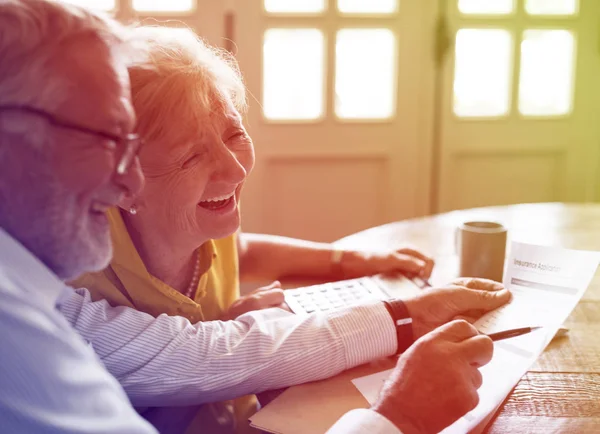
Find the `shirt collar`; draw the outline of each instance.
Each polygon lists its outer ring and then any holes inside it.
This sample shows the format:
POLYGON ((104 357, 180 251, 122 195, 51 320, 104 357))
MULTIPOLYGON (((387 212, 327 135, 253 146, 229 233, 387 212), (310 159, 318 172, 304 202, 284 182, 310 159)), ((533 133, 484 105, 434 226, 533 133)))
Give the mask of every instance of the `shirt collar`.
MULTIPOLYGON (((118 207, 112 207, 107 213, 110 224, 113 247, 113 257, 111 263, 139 274, 149 274, 130 236, 124 221, 118 207)), ((201 246, 200 250, 201 266, 200 264, 202 274, 210 267, 211 263, 217 256, 217 251, 212 240, 210 240, 201 246)))
MULTIPOLYGON (((124 221, 118 208, 112 207, 107 213, 110 224, 113 247, 113 257, 110 266, 123 285, 130 297, 140 303, 150 300, 149 289, 154 288, 165 294, 168 294, 170 298, 174 298, 180 302, 190 303, 194 302, 150 274, 142 260, 130 236, 124 221)), ((201 277, 209 270, 217 256, 217 250, 213 240, 209 240, 199 247, 199 272, 201 277)), ((201 288, 202 277, 198 283, 201 288)))
POLYGON ((52 309, 55 307, 58 299, 66 288, 64 282, 32 253, 27 249, 17 240, 7 233, 4 229, 0 228, 0 269, 4 269, 5 273, 24 290, 52 309))

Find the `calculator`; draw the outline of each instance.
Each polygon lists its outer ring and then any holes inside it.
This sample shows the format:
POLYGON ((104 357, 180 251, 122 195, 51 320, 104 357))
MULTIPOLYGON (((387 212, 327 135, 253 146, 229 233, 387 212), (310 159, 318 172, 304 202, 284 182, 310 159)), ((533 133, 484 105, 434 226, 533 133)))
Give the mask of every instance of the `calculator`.
POLYGON ((419 278, 410 279, 404 276, 386 276, 378 275, 376 276, 365 277, 315 285, 293 289, 288 289, 284 291, 285 302, 292 311, 297 314, 309 314, 321 312, 328 312, 351 306, 363 304, 375 300, 383 300, 393 298, 404 298, 416 294, 428 285, 419 278))

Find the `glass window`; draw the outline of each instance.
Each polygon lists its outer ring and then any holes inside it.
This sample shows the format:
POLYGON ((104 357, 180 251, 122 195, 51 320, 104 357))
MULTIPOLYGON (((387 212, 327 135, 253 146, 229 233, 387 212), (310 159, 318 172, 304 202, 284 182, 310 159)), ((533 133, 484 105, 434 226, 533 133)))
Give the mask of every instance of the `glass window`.
POLYGON ((132 5, 135 10, 143 12, 183 12, 191 10, 195 5, 195 0, 133 0, 132 5))
POLYGON ((460 29, 456 37, 456 52, 454 86, 454 112, 457 116, 470 117, 489 117, 506 115, 510 108, 512 52, 512 37, 508 31, 499 29, 460 29))
POLYGON ((264 0, 265 11, 272 13, 317 13, 325 11, 325 0, 264 0))
POLYGON ((321 117, 323 113, 324 61, 324 35, 319 29, 282 29, 272 28, 265 32, 263 51, 263 108, 265 117, 275 120, 314 119, 321 117))
POLYGON ((338 10, 343 13, 353 14, 352 13, 374 14, 372 13, 380 14, 393 13, 397 11, 398 7, 398 0, 367 0, 369 1, 361 0, 338 0, 338 10))
POLYGON ((528 14, 535 15, 572 15, 577 13, 578 5, 578 0, 526 0, 525 5, 525 9, 528 14))
POLYGON ((575 40, 572 32, 565 30, 525 30, 521 46, 521 65, 519 87, 519 111, 525 115, 541 116, 562 115, 571 112, 573 85, 575 40))
POLYGON ((335 107, 336 114, 341 118, 362 119, 377 119, 390 117, 395 113, 396 73, 395 61, 396 57, 396 46, 394 33, 387 29, 343 29, 337 32, 336 44, 335 107))
POLYGON ((515 4, 515 0, 458 0, 458 8, 461 13, 466 14, 488 15, 509 14, 514 11, 515 4))

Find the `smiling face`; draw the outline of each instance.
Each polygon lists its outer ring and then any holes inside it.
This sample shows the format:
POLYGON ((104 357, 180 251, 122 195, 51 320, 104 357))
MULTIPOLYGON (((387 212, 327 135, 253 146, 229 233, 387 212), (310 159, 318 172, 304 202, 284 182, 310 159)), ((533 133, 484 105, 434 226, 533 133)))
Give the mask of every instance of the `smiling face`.
MULTIPOLYGON (((120 145, 103 137, 50 124, 41 117, 25 112, 6 114, 14 120, 11 131, 2 138, 9 146, 11 164, 0 164, 3 180, 19 187, 1 199, 11 212, 3 217, 5 228, 59 276, 65 280, 71 279, 87 271, 99 270, 107 265, 112 253, 108 223, 105 213, 108 207, 113 206, 125 195, 135 195, 142 186, 142 177, 138 163, 122 176, 115 175, 115 165, 121 151, 120 145)), ((131 131, 135 120, 131 103, 126 65, 113 57, 105 45, 92 38, 82 38, 69 43, 54 61, 53 71, 69 84, 69 89, 79 89, 66 95, 64 102, 51 114, 70 123, 120 136, 131 131)))
MULTIPOLYGON (((146 64, 129 67, 132 90, 132 98, 137 117, 137 131, 146 142, 140 153, 140 160, 147 183, 140 196, 134 203, 138 211, 136 215, 122 214, 133 242, 149 270, 164 276, 165 258, 170 258, 169 262, 189 261, 194 251, 207 240, 223 238, 233 234, 240 226, 239 198, 243 185, 254 164, 254 150, 252 142, 243 125, 241 115, 246 107, 245 88, 235 60, 221 50, 208 46, 192 32, 163 27, 137 27, 134 32, 148 46, 149 56, 146 64)), ((122 209, 128 210, 132 202, 123 202, 122 209)), ((174 269, 171 263, 167 268, 174 269)))
POLYGON ((229 236, 239 228, 240 220, 239 200, 243 185, 254 164, 254 150, 252 142, 243 125, 241 117, 230 101, 215 103, 215 110, 201 121, 196 136, 176 144, 163 141, 151 141, 146 144, 139 157, 147 180, 146 185, 139 199, 140 211, 135 217, 130 218, 130 223, 135 226, 137 221, 145 227, 153 228, 153 233, 169 239, 169 244, 186 245, 194 249, 209 239, 217 239, 229 236))

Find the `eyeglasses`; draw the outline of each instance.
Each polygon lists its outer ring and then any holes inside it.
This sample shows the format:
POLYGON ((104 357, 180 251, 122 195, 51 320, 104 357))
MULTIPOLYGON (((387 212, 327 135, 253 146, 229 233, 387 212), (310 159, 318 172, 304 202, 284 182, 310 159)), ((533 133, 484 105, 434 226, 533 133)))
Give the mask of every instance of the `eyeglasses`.
POLYGON ((124 175, 132 165, 140 149, 143 142, 138 134, 128 134, 124 136, 119 136, 72 123, 68 121, 62 120, 43 110, 25 105, 0 105, 0 111, 24 111, 44 118, 52 125, 62 128, 70 129, 106 139, 116 143, 123 149, 122 153, 118 161, 116 170, 119 175, 124 175))

